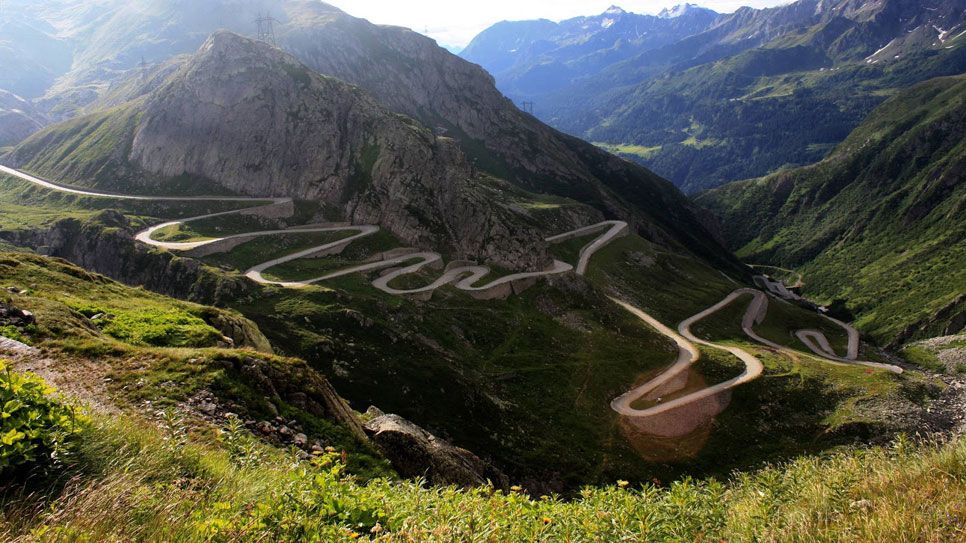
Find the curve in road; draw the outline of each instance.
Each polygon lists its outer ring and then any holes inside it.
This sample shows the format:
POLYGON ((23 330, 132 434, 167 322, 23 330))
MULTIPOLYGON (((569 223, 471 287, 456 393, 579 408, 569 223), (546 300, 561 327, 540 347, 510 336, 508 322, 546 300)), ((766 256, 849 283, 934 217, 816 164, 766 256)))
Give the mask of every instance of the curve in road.
MULTIPOLYGON (((723 309, 741 297, 748 295, 752 298, 742 318, 742 330, 751 339, 774 350, 797 357, 795 351, 760 336, 754 330, 754 325, 762 323, 767 314, 768 296, 762 291, 744 288, 733 292, 720 302, 681 322, 676 332, 642 310, 615 298, 610 299, 676 343, 679 350, 678 358, 672 365, 656 377, 614 399, 610 406, 619 414, 630 417, 650 417, 662 414, 719 394, 756 379, 763 373, 764 367, 759 358, 740 348, 707 341, 695 336, 691 329, 695 323, 723 309), (655 399, 657 395, 671 393, 683 388, 684 384, 680 378, 701 357, 699 345, 727 351, 742 361, 746 365, 741 374, 729 380, 645 409, 634 409, 631 404, 642 398, 655 399)), ((802 330, 795 334, 825 361, 845 365, 861 365, 897 373, 904 372, 899 366, 839 358, 835 354, 823 332, 816 330, 802 330)), ((850 333, 850 354, 852 350, 850 333)), ((856 337, 856 356, 858 342, 856 337)))

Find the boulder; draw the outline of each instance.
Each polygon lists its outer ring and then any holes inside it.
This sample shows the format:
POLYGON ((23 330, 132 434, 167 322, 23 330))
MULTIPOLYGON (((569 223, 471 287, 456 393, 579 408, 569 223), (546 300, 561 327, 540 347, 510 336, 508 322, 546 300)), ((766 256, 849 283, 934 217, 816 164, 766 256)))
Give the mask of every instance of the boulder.
POLYGON ((428 432, 415 424, 397 415, 390 414, 377 417, 365 424, 364 428, 373 441, 390 461, 399 474, 405 477, 424 477, 430 485, 456 485, 466 487, 484 485, 489 481, 500 488, 508 485, 506 476, 496 468, 469 451, 452 445, 428 432))

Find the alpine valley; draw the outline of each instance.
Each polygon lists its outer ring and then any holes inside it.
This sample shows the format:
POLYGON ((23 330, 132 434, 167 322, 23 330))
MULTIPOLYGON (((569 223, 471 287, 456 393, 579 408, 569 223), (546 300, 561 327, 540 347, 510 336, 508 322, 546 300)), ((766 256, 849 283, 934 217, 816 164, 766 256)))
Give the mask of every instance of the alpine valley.
POLYGON ((960 0, 812 1, 725 13, 687 4, 642 16, 614 6, 598 16, 504 22, 483 31, 457 56, 412 29, 375 24, 317 0, 11 0, 0 4, 0 541, 956 541, 962 538, 966 498, 966 254, 965 4, 960 0))

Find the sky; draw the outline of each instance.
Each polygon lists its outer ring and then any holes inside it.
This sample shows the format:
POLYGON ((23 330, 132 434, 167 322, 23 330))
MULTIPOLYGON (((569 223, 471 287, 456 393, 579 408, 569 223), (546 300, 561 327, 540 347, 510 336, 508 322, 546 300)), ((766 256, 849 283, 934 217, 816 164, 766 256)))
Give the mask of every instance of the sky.
MULTIPOLYGON (((405 26, 436 39, 441 45, 459 48, 465 46, 475 35, 495 23, 505 20, 521 20, 543 18, 557 21, 578 16, 600 14, 615 3, 627 11, 636 13, 655 14, 665 7, 671 7, 685 0, 658 0, 465 0, 327 0, 351 15, 368 19, 375 23, 405 26)), ((691 2, 724 13, 731 12, 744 5, 759 8, 789 3, 792 0, 691 0, 691 2)))

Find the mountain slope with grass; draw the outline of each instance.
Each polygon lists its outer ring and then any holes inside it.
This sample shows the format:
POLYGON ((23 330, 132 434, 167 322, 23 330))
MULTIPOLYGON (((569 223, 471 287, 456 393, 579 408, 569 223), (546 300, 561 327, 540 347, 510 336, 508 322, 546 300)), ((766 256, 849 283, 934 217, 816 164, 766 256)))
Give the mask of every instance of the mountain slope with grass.
POLYGON ((932 80, 909 89, 882 105, 823 161, 815 165, 729 185, 702 195, 697 200, 720 215, 728 241, 745 261, 796 268, 805 275, 808 293, 826 302, 847 306, 861 329, 883 344, 953 334, 966 325, 966 269, 962 264, 966 258, 966 183, 966 78, 960 76, 932 80))
POLYGON ((50 122, 45 115, 36 109, 31 103, 16 95, 0 89, 0 149, 19 143, 38 130, 50 122))

